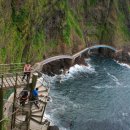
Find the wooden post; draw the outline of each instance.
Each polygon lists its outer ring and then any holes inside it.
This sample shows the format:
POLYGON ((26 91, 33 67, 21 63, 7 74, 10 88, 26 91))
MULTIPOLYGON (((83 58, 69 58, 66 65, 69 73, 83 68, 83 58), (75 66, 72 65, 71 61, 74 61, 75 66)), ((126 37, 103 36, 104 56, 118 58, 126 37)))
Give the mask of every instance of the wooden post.
POLYGON ((44 105, 42 112, 41 122, 42 124, 42 121, 45 111, 47 103, 47 102, 44 103, 45 107, 44 105))
POLYGON ((32 79, 31 90, 33 90, 35 88, 38 76, 38 73, 34 73, 32 79))
MULTIPOLYGON (((1 81, 0 94, 0 120, 2 120, 3 116, 3 76, 2 74, 1 81)), ((0 130, 3 130, 3 121, 1 121, 0 124, 0 130)))
POLYGON ((31 103, 30 105, 30 110, 26 112, 26 117, 25 122, 26 120, 27 124, 26 130, 30 130, 30 125, 31 113, 31 103))
POLYGON ((34 89, 35 88, 38 76, 38 73, 33 73, 32 79, 32 83, 30 85, 30 101, 32 97, 32 92, 34 89))
MULTIPOLYGON (((12 113, 16 111, 16 105, 15 107, 16 101, 16 94, 17 82, 18 74, 16 72, 16 79, 14 89, 14 97, 13 104, 12 113)), ((11 128, 14 128, 15 126, 15 122, 16 114, 15 112, 12 116, 11 128)))
POLYGON ((32 82, 29 87, 30 87, 30 101, 32 98, 32 92, 34 89, 35 88, 38 76, 38 73, 33 73, 32 80, 32 82))
MULTIPOLYGON (((32 83, 30 85, 30 102, 32 98, 32 92, 34 89, 35 88, 38 76, 38 73, 34 73, 32 79, 32 83)), ((27 130, 30 130, 30 122, 32 111, 31 112, 32 103, 30 103, 30 113, 27 114, 29 114, 28 119, 29 117, 28 121, 27 130)))

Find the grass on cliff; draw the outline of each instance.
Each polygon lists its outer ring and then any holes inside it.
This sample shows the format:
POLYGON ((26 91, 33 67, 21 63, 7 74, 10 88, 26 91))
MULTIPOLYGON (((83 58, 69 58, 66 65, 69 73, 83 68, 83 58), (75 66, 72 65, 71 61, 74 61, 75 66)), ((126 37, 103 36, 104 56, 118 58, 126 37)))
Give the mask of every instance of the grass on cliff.
POLYGON ((69 39, 71 38, 70 35, 72 32, 70 31, 74 30, 78 36, 82 39, 83 39, 83 35, 82 31, 80 27, 80 25, 77 19, 75 18, 78 17, 74 15, 73 11, 69 9, 69 11, 68 9, 66 16, 67 14, 66 19, 66 23, 65 27, 63 31, 63 35, 66 42, 66 43, 70 44, 71 40, 69 39))
POLYGON ((117 32, 121 34, 123 39, 124 39, 124 41, 128 42, 130 39, 130 33, 126 24, 125 18, 126 19, 124 14, 121 12, 120 12, 118 17, 117 26, 117 32))
POLYGON ((89 0, 89 5, 91 6, 95 6, 97 2, 97 0, 89 0))

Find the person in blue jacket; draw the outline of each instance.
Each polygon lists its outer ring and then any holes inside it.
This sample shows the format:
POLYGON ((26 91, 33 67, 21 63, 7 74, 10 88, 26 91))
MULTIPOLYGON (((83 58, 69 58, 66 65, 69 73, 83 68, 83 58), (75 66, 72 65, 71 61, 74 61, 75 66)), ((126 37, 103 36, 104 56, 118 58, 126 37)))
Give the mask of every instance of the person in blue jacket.
POLYGON ((38 88, 37 88, 33 90, 32 93, 32 98, 34 102, 34 103, 37 107, 39 110, 39 107, 38 102, 39 104, 38 99, 39 101, 38 96, 38 88))

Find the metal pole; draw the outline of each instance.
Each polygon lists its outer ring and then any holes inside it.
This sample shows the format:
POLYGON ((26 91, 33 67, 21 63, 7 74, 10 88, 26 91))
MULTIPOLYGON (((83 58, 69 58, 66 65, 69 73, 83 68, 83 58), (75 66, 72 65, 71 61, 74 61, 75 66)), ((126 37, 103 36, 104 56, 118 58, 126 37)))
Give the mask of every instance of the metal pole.
MULTIPOLYGON (((1 78, 1 82, 0 95, 0 120, 2 120, 3 116, 3 74, 1 78)), ((0 130, 3 130, 3 121, 1 121, 0 124, 0 130)))

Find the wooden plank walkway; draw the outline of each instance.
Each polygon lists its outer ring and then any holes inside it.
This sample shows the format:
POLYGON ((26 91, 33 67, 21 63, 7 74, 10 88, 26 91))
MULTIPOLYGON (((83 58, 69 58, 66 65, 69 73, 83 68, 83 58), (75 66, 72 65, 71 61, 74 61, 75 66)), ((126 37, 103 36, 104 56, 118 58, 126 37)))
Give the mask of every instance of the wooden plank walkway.
POLYGON ((35 68, 34 66, 35 70, 34 68, 33 72, 39 71, 38 72, 42 71, 42 67, 47 64, 57 60, 67 59, 74 60, 79 57, 83 54, 90 51, 91 50, 95 49, 104 48, 112 50, 114 52, 116 52, 116 49, 114 47, 105 45, 97 45, 93 46, 86 48, 75 54, 71 56, 69 55, 61 55, 52 57, 42 61, 38 63, 37 64, 35 68))
POLYGON ((6 89, 13 88, 15 85, 17 88, 20 87, 27 85, 27 81, 26 80, 22 81, 23 74, 23 70, 24 66, 25 63, 12 63, 10 64, 0 64, 0 87, 3 87, 3 89, 6 89))
POLYGON ((96 45, 94 46, 93 46, 86 48, 81 51, 77 53, 72 56, 73 58, 74 59, 78 57, 84 53, 91 50, 95 49, 104 48, 109 49, 115 52, 116 52, 116 49, 113 47, 105 45, 96 45))
POLYGON ((51 62, 55 61, 55 60, 68 59, 72 60, 74 58, 72 56, 66 55, 58 55, 60 56, 55 56, 47 59, 41 62, 42 65, 44 65, 51 62))
POLYGON ((5 75, 1 76, 0 80, 0 84, 3 88, 4 89, 14 88, 15 85, 17 89, 18 88, 25 87, 27 84, 27 80, 23 80, 22 82, 23 73, 19 73, 21 74, 13 75, 14 74, 10 75, 5 75))

